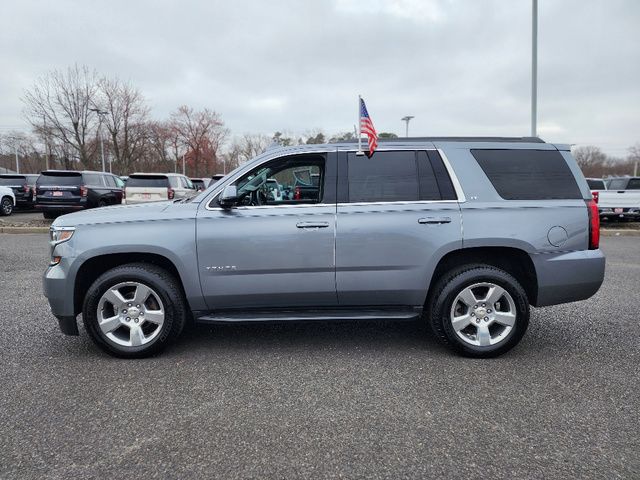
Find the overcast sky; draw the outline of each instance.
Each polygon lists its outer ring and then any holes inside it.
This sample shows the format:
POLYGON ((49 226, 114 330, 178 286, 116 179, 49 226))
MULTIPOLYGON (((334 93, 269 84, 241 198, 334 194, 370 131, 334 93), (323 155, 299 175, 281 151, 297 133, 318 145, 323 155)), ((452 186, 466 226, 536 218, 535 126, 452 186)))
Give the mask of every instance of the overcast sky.
MULTIPOLYGON (((64 68, 77 62, 130 81, 140 88, 152 108, 152 116, 161 120, 181 104, 216 110, 235 135, 246 132, 272 134, 275 130, 301 132, 320 127, 327 134, 351 130, 357 119, 357 95, 362 93, 377 130, 405 134, 401 116, 416 115, 410 126, 411 135, 528 135, 530 126, 531 0, 271 0, 263 1, 55 0, 3 0, 0 41, 0 132, 26 128, 20 98, 36 79, 51 69, 64 68)), ((630 145, 640 141, 640 0, 539 0, 539 135, 547 141, 599 145, 609 154, 623 156, 630 145)))

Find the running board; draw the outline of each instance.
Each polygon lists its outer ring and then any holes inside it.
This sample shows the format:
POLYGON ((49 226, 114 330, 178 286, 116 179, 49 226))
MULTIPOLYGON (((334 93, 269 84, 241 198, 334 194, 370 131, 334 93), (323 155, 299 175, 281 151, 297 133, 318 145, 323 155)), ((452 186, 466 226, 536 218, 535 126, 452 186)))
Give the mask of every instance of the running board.
POLYGON ((294 321, 320 321, 343 320, 413 320, 420 316, 422 308, 410 308, 376 309, 335 309, 297 310, 227 311, 210 313, 196 318, 196 322, 209 323, 230 323, 253 322, 294 321))

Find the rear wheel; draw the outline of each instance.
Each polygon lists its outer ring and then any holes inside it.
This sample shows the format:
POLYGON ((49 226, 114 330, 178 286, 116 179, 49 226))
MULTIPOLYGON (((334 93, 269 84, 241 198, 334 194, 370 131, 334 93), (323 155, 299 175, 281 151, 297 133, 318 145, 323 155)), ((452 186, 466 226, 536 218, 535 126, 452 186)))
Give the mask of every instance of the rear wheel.
POLYGON ((427 309, 432 330, 440 341, 462 355, 473 357, 494 357, 506 352, 512 348, 520 341, 528 326, 530 313, 528 300, 525 291, 515 278, 503 270, 487 265, 472 265, 449 272, 436 286, 427 309))
POLYGON ((138 358, 145 357, 158 353, 178 337, 184 326, 186 315, 186 308, 181 290, 176 280, 166 270, 150 264, 127 264, 108 271, 99 277, 89 289, 85 297, 83 311, 83 319, 86 329, 95 343, 103 350, 115 356, 126 358, 138 358))
POLYGON ((0 214, 4 216, 8 216, 12 214, 14 208, 14 204, 12 198, 7 196, 2 198, 0 202, 0 214))

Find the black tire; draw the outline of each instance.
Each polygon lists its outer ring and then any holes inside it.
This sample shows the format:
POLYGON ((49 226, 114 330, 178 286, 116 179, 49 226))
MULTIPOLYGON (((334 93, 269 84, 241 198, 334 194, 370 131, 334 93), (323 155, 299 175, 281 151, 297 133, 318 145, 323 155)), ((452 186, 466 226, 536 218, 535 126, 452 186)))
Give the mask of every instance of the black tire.
POLYGON ((528 298, 525 291, 516 279, 505 271, 489 265, 477 264, 455 269, 449 272, 436 284, 427 304, 426 312, 428 316, 427 320, 435 336, 440 342, 459 354, 468 357, 485 358, 496 357, 508 351, 518 344, 528 328, 530 314, 528 298), (514 325, 504 339, 493 345, 483 346, 471 345, 459 337, 452 324, 451 314, 454 301, 458 295, 470 285, 487 282, 500 286, 510 294, 515 304, 516 316, 514 325))
POLYGON ((108 206, 108 204, 104 199, 100 199, 98 203, 98 207, 100 208, 108 206))
POLYGON ((107 353, 120 358, 143 358, 157 354, 178 338, 183 329, 187 317, 186 304, 179 283, 169 272, 155 265, 144 263, 127 264, 111 269, 100 276, 91 286, 85 296, 83 307, 83 320, 85 328, 96 345, 107 353), (145 284, 156 292, 164 305, 165 315, 164 321, 157 336, 149 343, 138 346, 121 346, 109 339, 101 330, 98 324, 97 310, 100 299, 106 290, 121 282, 133 281, 145 284))
POLYGON ((54 212, 43 212, 43 216, 45 219, 49 219, 52 220, 57 218, 58 216, 58 214, 54 212))
POLYGON ((0 202, 0 215, 5 216, 10 216, 12 213, 14 208, 14 204, 12 198, 8 196, 4 196, 0 202))

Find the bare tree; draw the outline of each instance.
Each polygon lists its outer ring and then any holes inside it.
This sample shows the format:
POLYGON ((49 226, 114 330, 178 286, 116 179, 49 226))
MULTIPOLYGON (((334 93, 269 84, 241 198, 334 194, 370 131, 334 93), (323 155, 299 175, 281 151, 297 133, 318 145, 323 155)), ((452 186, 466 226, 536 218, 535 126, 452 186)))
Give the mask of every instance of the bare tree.
POLYGON ((31 90, 27 91, 23 99, 25 106, 25 116, 32 126, 37 130, 47 131, 51 138, 57 140, 65 150, 73 150, 84 165, 88 167, 92 166, 92 155, 96 152, 91 150, 89 145, 97 124, 97 116, 91 109, 95 103, 98 84, 97 73, 84 66, 75 65, 64 71, 55 70, 37 80, 31 90))
POLYGON ((602 152, 600 148, 593 146, 583 146, 575 149, 573 153, 575 159, 585 176, 590 177, 600 177, 603 175, 607 161, 607 155, 602 152))
POLYGON ((134 161, 143 155, 143 152, 147 130, 144 126, 149 110, 140 91, 129 83, 113 78, 102 77, 99 81, 99 95, 93 107, 105 112, 105 126, 109 133, 110 143, 117 169, 123 173, 130 173, 134 161))
POLYGON ((188 149, 189 162, 192 167, 192 174, 197 177, 210 172, 215 166, 218 154, 218 150, 228 135, 228 131, 220 117, 216 112, 206 109, 199 111, 187 106, 181 106, 171 116, 171 126, 178 134, 181 141, 188 149))
POLYGON ((224 154, 224 163, 223 170, 215 173, 226 173, 230 171, 264 152, 273 141, 269 136, 257 134, 245 134, 241 137, 235 138, 227 150, 224 154))

